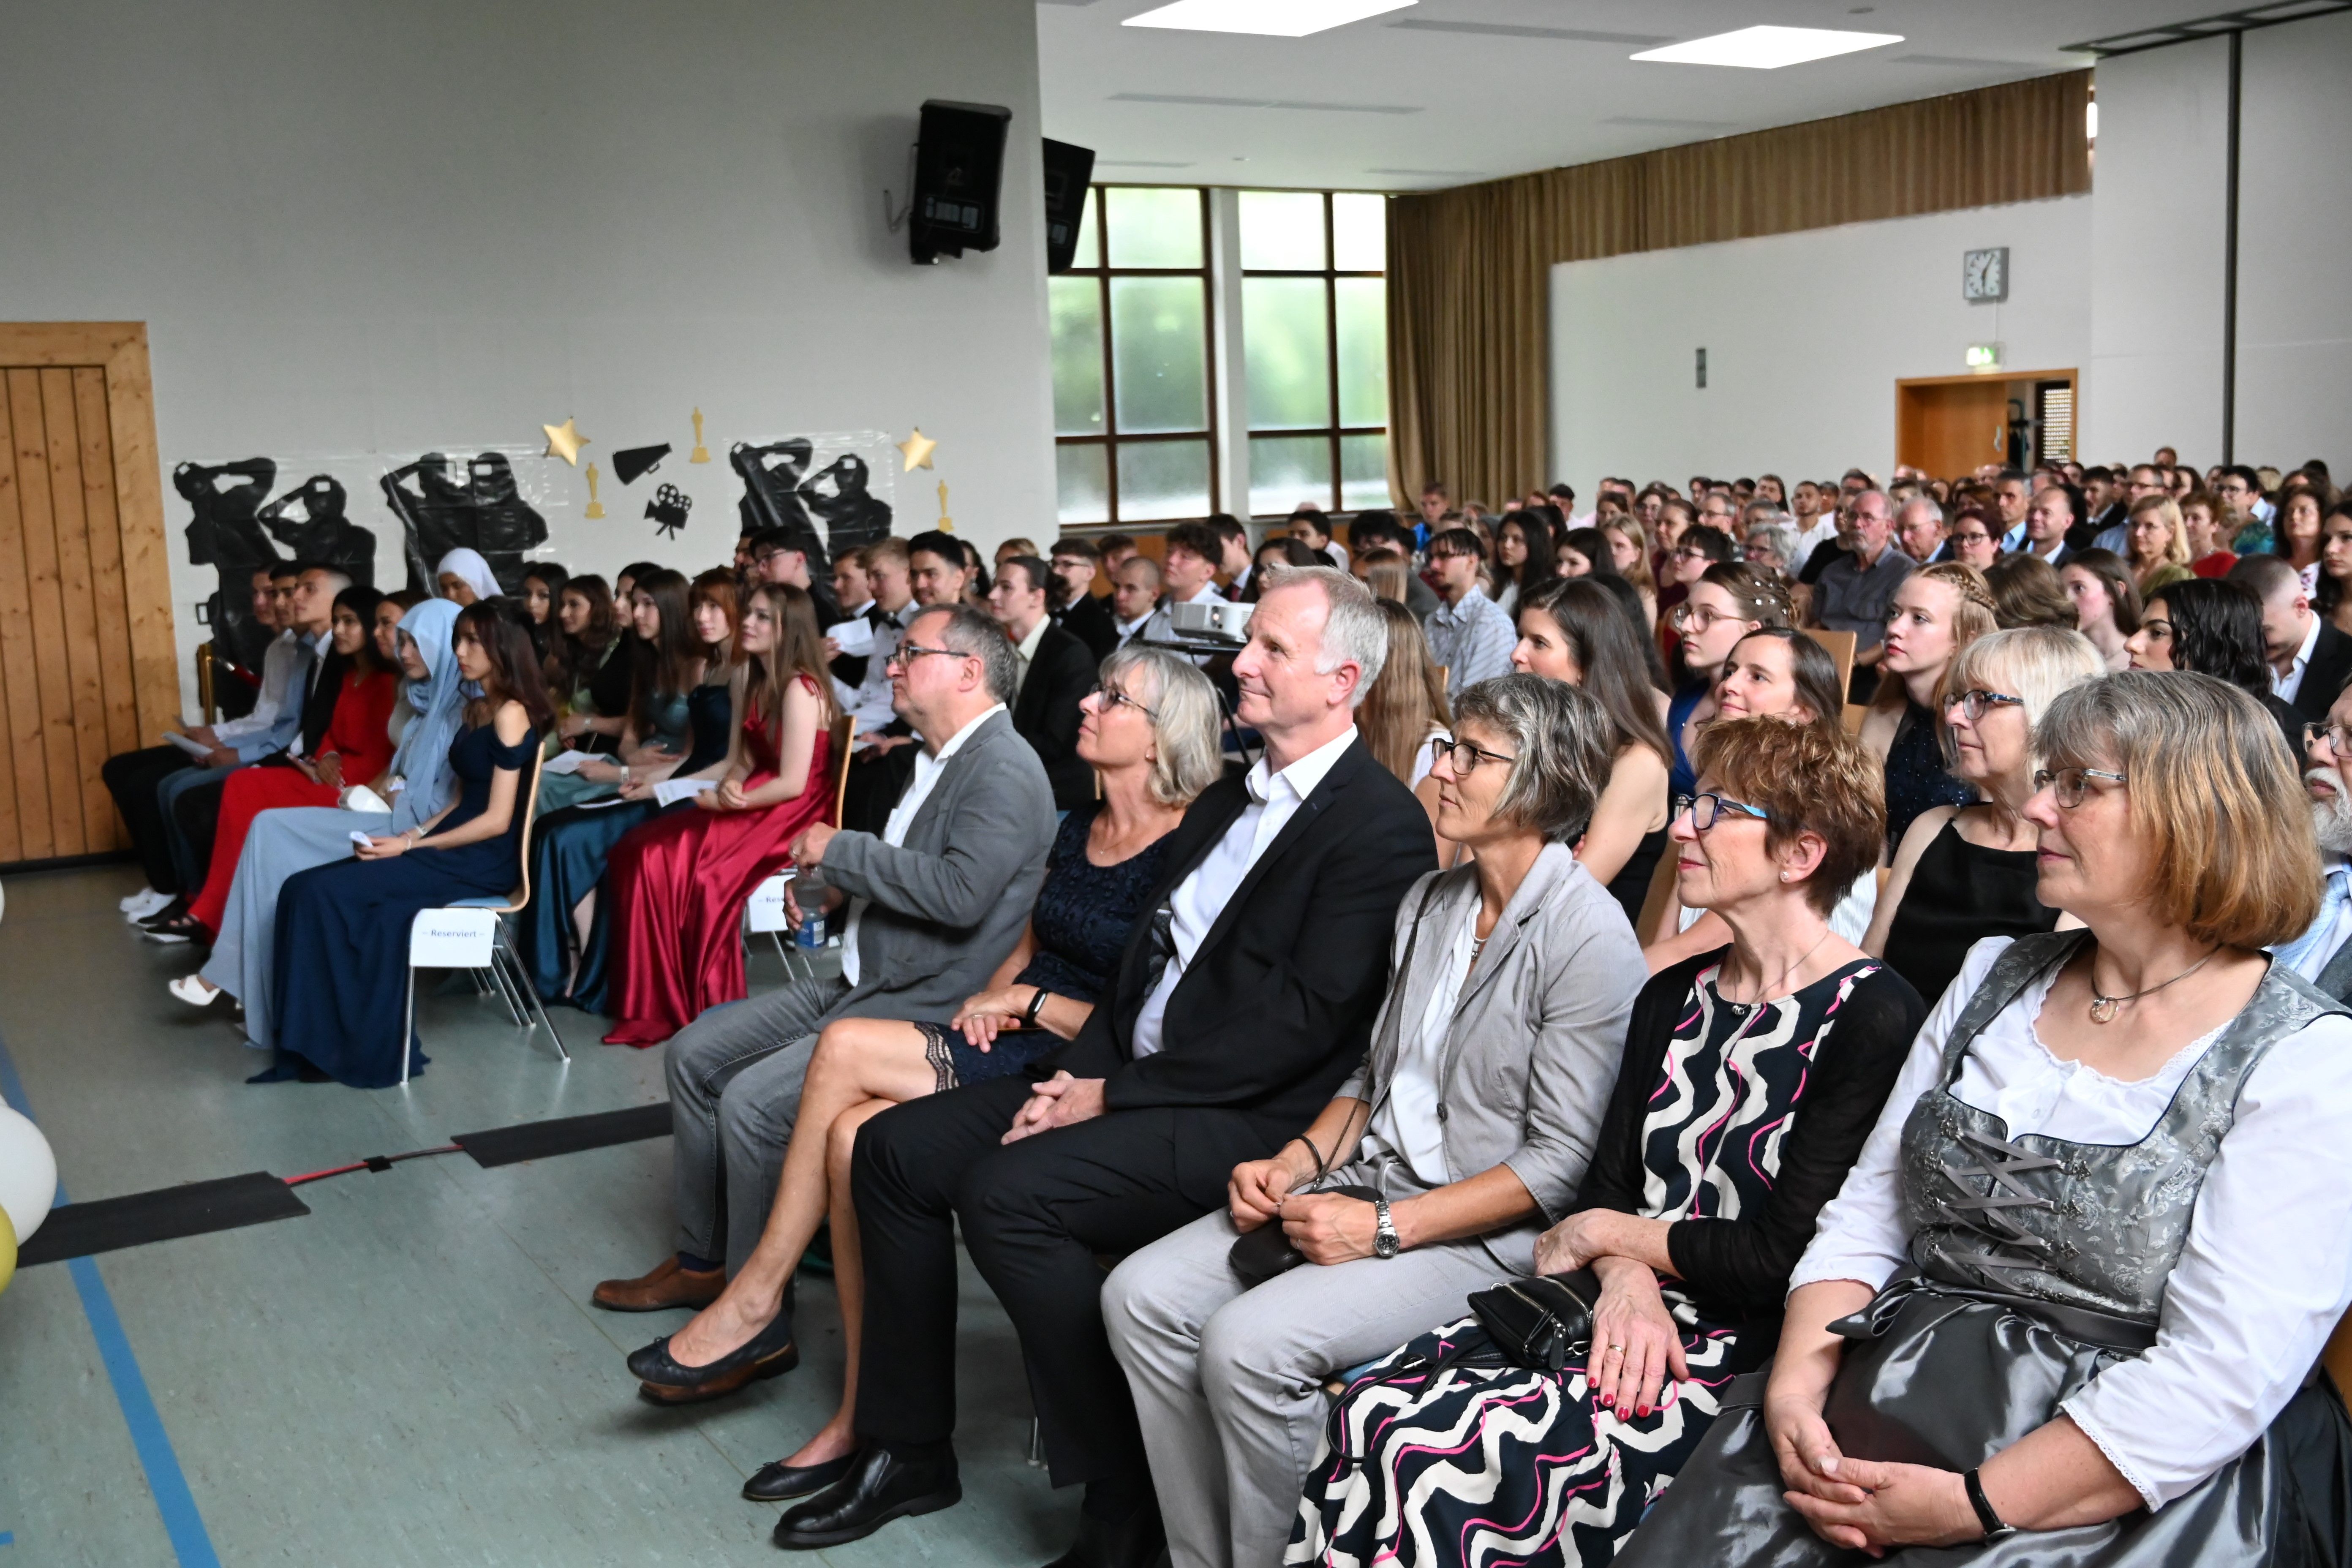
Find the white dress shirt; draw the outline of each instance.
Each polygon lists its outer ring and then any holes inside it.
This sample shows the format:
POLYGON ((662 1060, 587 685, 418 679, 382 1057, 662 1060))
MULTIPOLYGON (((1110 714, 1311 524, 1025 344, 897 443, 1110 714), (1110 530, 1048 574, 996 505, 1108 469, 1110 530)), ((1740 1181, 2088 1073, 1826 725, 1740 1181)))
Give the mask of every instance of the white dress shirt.
MULTIPOLYGON (((2167 1282, 2156 1344, 2145 1353, 2113 1364, 2062 1406, 2153 1510, 2179 1496, 2251 1446, 2296 1390, 2352 1299, 2352 1227, 2342 1224, 2345 1194, 2352 1184, 2352 1020, 2328 1016, 2276 1043, 2245 1078, 2229 1130, 2197 1198, 2189 1240, 2167 1282)), ((1976 1037, 1951 1091, 1962 1103, 2003 1118, 2011 1139, 2031 1133, 2083 1143, 2133 1144, 2147 1137, 2220 1030, 2189 1043, 2148 1079, 2123 1082, 2051 1054, 2033 1027, 2055 973, 2028 987, 1976 1037)), ((1902 1129, 1916 1101, 1941 1081, 1943 1042, 2010 938, 1980 940, 1919 1033, 1877 1124, 1791 1277, 1790 1288, 1834 1279, 1878 1288, 1911 1260, 1899 1163, 1902 1129)))
POLYGON ((2315 614, 2311 616, 2307 631, 2294 658, 2289 673, 2280 675, 2273 667, 2272 683, 2273 696, 2291 703, 2295 700, 2315 647, 2321 626, 2320 618, 2315 614))
MULTIPOLYGON (((887 820, 882 841, 894 847, 903 847, 908 830, 948 763, 963 743, 991 715, 1006 711, 1004 703, 992 704, 956 731, 935 755, 919 748, 910 782, 887 820)), ((842 977, 852 987, 858 983, 861 971, 858 951, 858 934, 868 899, 854 899, 843 940, 842 977)))
POLYGON ((883 728, 894 719, 893 694, 886 667, 920 606, 911 599, 897 612, 885 614, 895 625, 890 627, 877 626, 863 683, 852 692, 836 680, 835 688, 845 711, 855 721, 855 733, 862 734, 883 728))
POLYGON ((1475 899, 1464 910, 1452 932, 1433 933, 1443 944, 1432 956, 1440 965, 1418 1028, 1400 1031, 1399 1050, 1388 1090, 1368 1123, 1367 1134, 1379 1149, 1395 1153, 1430 1187, 1444 1185, 1454 1180, 1444 1154, 1444 1125, 1436 1115, 1442 1094, 1445 1044, 1456 1005, 1478 951, 1475 927, 1482 905, 1475 899))
POLYGON ((1118 639, 1118 646, 1123 646, 1142 633, 1151 619, 1153 612, 1148 612, 1131 621, 1119 621, 1114 616, 1114 623, 1118 639))
POLYGON ((1218 842, 1171 895, 1172 952, 1153 992, 1146 1000, 1132 1028, 1133 1057, 1139 1059, 1163 1049, 1162 1026, 1170 997, 1220 914, 1256 862, 1359 734, 1352 723, 1343 733, 1276 773, 1269 773, 1267 759, 1262 756, 1245 776, 1249 800, 1218 842))
POLYGON ((1027 635, 1014 645, 1016 658, 1016 698, 1024 688, 1037 649, 1052 622, 1050 616, 1042 615, 1027 635))
POLYGON ((2321 908, 2311 927, 2300 936, 2269 950, 2284 963, 2301 977, 2315 984, 2352 932, 2352 864, 2343 854, 2322 850, 2323 898, 2321 908))

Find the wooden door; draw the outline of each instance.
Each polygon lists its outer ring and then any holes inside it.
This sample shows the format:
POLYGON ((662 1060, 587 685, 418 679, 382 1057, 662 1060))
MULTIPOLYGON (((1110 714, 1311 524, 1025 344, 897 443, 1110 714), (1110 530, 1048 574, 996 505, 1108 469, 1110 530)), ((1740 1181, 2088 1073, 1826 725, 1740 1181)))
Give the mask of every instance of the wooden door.
POLYGON ((1898 383, 1897 460, 1941 478, 1969 474, 1982 464, 2004 462, 2008 412, 2007 380, 1995 377, 1898 383))
POLYGON ((144 323, 0 323, 0 866, 107 853, 128 844, 100 773, 108 755, 152 743, 178 713, 178 687, 144 323))

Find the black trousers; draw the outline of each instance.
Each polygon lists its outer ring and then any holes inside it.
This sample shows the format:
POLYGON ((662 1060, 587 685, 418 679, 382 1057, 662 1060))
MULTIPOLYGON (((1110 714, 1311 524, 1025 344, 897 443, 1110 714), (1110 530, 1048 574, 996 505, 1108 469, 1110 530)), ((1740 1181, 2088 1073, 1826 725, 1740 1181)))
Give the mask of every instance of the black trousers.
POLYGON ((1222 1205, 1233 1165, 1269 1155, 1292 1129, 1242 1111, 1196 1109, 1118 1111, 1003 1146, 999 1141, 1032 1089, 1029 1079, 1011 1077, 908 1101, 868 1121, 858 1132, 852 1169, 867 1289, 856 1428, 863 1440, 900 1445, 944 1443, 955 1426, 954 1356, 957 1292, 954 1226, 1018 1331, 1055 1486, 1149 1473, 1132 1399, 1100 1318, 1101 1253, 1126 1254, 1222 1205))
POLYGON ((173 828, 179 839, 175 873, 184 884, 182 890, 192 897, 201 890, 207 878, 221 806, 225 796, 226 779, 182 789, 173 805, 173 828))
POLYGON ((188 755, 175 746, 163 745, 112 755, 101 764, 101 776, 123 820, 150 887, 167 894, 183 891, 170 852, 157 787, 165 777, 194 764, 188 755))

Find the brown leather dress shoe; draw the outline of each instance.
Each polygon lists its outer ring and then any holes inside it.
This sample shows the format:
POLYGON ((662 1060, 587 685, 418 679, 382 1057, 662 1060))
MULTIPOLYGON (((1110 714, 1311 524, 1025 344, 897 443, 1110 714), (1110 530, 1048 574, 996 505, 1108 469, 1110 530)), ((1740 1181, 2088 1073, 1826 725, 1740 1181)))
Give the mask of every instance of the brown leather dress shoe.
POLYGON ((593 1305, 607 1310, 639 1312, 682 1307, 698 1309, 712 1303, 723 1290, 726 1281, 723 1268, 698 1271, 686 1270, 674 1253, 649 1273, 633 1279, 609 1279, 597 1285, 591 1298, 593 1305))

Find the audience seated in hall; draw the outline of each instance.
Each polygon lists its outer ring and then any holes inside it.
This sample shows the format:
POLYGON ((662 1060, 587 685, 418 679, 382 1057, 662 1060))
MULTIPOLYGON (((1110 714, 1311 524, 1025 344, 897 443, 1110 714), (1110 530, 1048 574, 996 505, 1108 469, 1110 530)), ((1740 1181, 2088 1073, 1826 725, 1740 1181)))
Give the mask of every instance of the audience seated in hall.
POLYGON ((1015 731, 1036 751, 1053 786, 1056 807, 1066 811, 1096 799, 1094 771, 1077 755, 1076 744, 1082 716, 1079 705, 1095 685, 1098 658, 1077 636, 1056 624, 1048 611, 1051 569, 1035 555, 1023 554, 1002 558, 988 599, 989 611, 1015 647, 1016 693, 1010 710, 1015 731))
POLYGON ((549 712, 542 682, 519 605, 495 597, 473 603, 457 616, 450 643, 458 675, 481 693, 467 702, 448 759, 457 789, 446 808, 402 831, 370 836, 355 858, 311 868, 289 879, 280 891, 277 922, 280 948, 273 975, 276 1059, 257 1083, 321 1074, 355 1088, 382 1088, 423 1070, 403 996, 409 982, 411 925, 416 913, 465 898, 509 893, 519 881, 523 822, 549 712))
MULTIPOLYGON (((1388 632, 1386 658, 1355 711, 1360 738, 1376 761, 1412 789, 1430 817, 1434 831, 1440 785, 1430 774, 1439 745, 1451 735, 1451 709, 1422 627, 1400 601, 1378 597, 1375 604, 1388 632)), ((1455 850, 1440 837, 1435 846, 1441 866, 1451 865, 1455 850)))
POLYGON ((1455 699, 1471 686, 1509 672, 1511 650, 1516 639, 1510 617, 1485 593, 1478 579, 1486 554, 1478 535, 1466 528, 1441 530, 1432 540, 1429 556, 1441 604, 1423 620, 1433 659, 1444 668, 1448 699, 1455 699))
POLYGON ((601 922, 611 931, 605 1007, 615 1021, 604 1043, 644 1047, 667 1039, 707 1011, 745 996, 741 913, 753 889, 784 866, 802 830, 831 816, 833 697, 820 628, 807 594, 790 584, 761 583, 752 590, 762 615, 742 629, 743 679, 730 705, 735 715, 728 752, 712 786, 691 796, 690 808, 636 826, 611 850, 599 905, 601 922))
POLYGON ((1351 711, 1385 656, 1386 632, 1360 584, 1318 567, 1272 573, 1233 668, 1242 692, 1238 716, 1266 749, 1248 774, 1211 784, 1168 842, 1154 917, 1137 925, 1108 991, 1070 1044, 1016 1076, 927 1096, 883 1111, 860 1130, 851 1162, 866 1284, 853 1466, 843 1479, 785 1512, 775 1537, 785 1546, 848 1542, 895 1517, 950 1506, 960 1494, 952 1441, 957 1232, 1021 1333, 1053 1480, 1086 1484, 1079 1561, 1149 1563, 1160 1541, 1146 1453, 1101 1318, 1096 1253, 1130 1251, 1223 1205, 1226 1174, 1236 1163, 1269 1157, 1323 1106, 1360 1060, 1387 971, 1385 938, 1406 888, 1433 864, 1428 818, 1403 784, 1373 761, 1358 738, 1351 711))
POLYGON ((1094 587, 1102 572, 1099 549, 1091 539, 1067 535, 1054 542, 1050 557, 1049 601, 1055 623, 1086 644, 1097 665, 1123 640, 1113 617, 1109 595, 1097 595, 1094 587))
POLYGON ((767 1228, 724 1292, 682 1331, 630 1357, 646 1396, 665 1403, 703 1398, 740 1386, 739 1369, 793 1340, 786 1287, 819 1223, 830 1222, 834 1276, 841 1301, 850 1373, 835 1416, 795 1453, 763 1468, 745 1489, 756 1500, 775 1500, 814 1493, 846 1473, 852 1450, 863 1283, 847 1166, 857 1127, 893 1103, 1021 1072, 1077 1033, 1105 991, 1162 877, 1164 843, 1188 805, 1218 774, 1216 698, 1205 677, 1181 658, 1159 649, 1117 651, 1104 666, 1101 688, 1087 700, 1078 752, 1103 778, 1103 799, 1071 811, 1062 825, 1025 933, 987 982, 947 1024, 845 1017, 827 1026, 816 1046, 767 1228))
POLYGON ((1895 587, 1886 615, 1880 654, 1880 679, 1860 732, 1866 748, 1884 761, 1890 852, 1920 813, 1937 805, 1963 805, 1975 798, 1972 786, 1952 776, 1938 741, 1937 710, 1952 659, 1972 641, 1997 629, 1996 606, 1981 574, 1959 563, 1940 563, 1909 573, 1895 587))
MULTIPOLYGON (((851 709, 859 722, 841 827, 878 834, 913 773, 913 759, 923 740, 895 708, 898 689, 887 658, 879 665, 869 663, 868 682, 851 709)), ((950 534, 936 531, 919 534, 906 543, 908 602, 897 614, 903 629, 892 645, 905 641, 918 610, 970 603, 974 597, 977 565, 965 556, 965 545, 950 534)))
MULTIPOLYGON (((847 903, 840 975, 801 979, 738 1006, 713 1011, 686 1026, 669 1043, 665 1068, 672 1110, 677 1250, 641 1278, 600 1283, 595 1304, 618 1311, 706 1305, 720 1292, 726 1266, 742 1267, 762 1233, 817 1036, 827 1023, 847 1016, 948 1024, 1021 938, 1056 832, 1050 788, 1034 752, 1013 732, 1004 707, 1014 679, 1013 648, 991 618, 953 599, 919 611, 890 662, 899 717, 921 737, 908 786, 879 834, 814 824, 788 847, 797 871, 793 907, 814 916, 847 903)), ((961 585, 963 567, 929 584, 961 585)))
MULTIPOLYGON (((1332 1412, 1292 1524, 1288 1563, 1465 1565, 1499 1560, 1608 1564, 1724 1410, 1732 1378, 1769 1363, 1789 1273, 1871 1129, 1925 1008, 1907 984, 1829 930, 1828 914, 1843 889, 1875 858, 1885 832, 1875 762, 1843 730, 1748 717, 1710 725, 1698 741, 1699 792, 1675 819, 1682 899, 1727 921, 1732 942, 1651 976, 1605 1051, 1618 1059, 1580 1074, 1589 1163, 1580 1171, 1544 1165, 1547 1229, 1510 1267, 1519 1275, 1591 1268, 1598 1292, 1591 1338, 1559 1371, 1515 1364, 1460 1308, 1461 1280, 1450 1299, 1429 1293, 1423 1322, 1443 1322, 1357 1374, 1332 1412)), ((1261 1331, 1258 1356, 1278 1355, 1281 1342, 1261 1331)))
POLYGON ((540 780, 538 810, 548 816, 584 803, 614 798, 625 783, 644 773, 666 776, 689 749, 689 698, 703 676, 708 653, 694 624, 694 591, 685 574, 662 568, 637 578, 633 584, 629 608, 631 690, 612 757, 583 761, 575 771, 545 773, 540 780))
POLYGON ((1312 1122, 1270 1156, 1234 1166, 1225 1205, 1127 1258, 1104 1287, 1103 1314, 1134 1397, 1171 1552, 1179 1562, 1272 1563, 1287 1537, 1325 1405, 1318 1385, 1334 1372, 1381 1352, 1503 1274, 1531 1273, 1538 1231, 1570 1210, 1591 1153, 1640 973, 1633 939, 1607 890, 1571 856, 1610 770, 1616 727, 1593 697, 1563 683, 1517 674, 1470 688, 1436 759, 1440 835, 1474 851, 1472 865, 1422 879, 1394 910, 1393 973, 1364 1060, 1312 1122))
POLYGON ((2042 784, 2024 809, 2042 835, 2042 895, 2088 929, 1980 942, 1917 1037, 1874 1131, 1795 1269, 1768 1388, 1718 1421, 1617 1561, 1632 1566, 1834 1563, 1921 1545, 1947 1563, 2273 1562, 2340 1552, 2335 1497, 2277 1483, 2282 1475, 2340 1475, 2351 1435, 2332 1384, 2308 1376, 2352 1295, 2352 1236, 2339 1217, 2352 1175, 2352 1027, 2339 1005, 2259 951, 2307 929, 2319 902, 2311 826, 2270 718, 2245 694, 2206 676, 2126 671, 2063 691, 2035 730, 2042 784))

